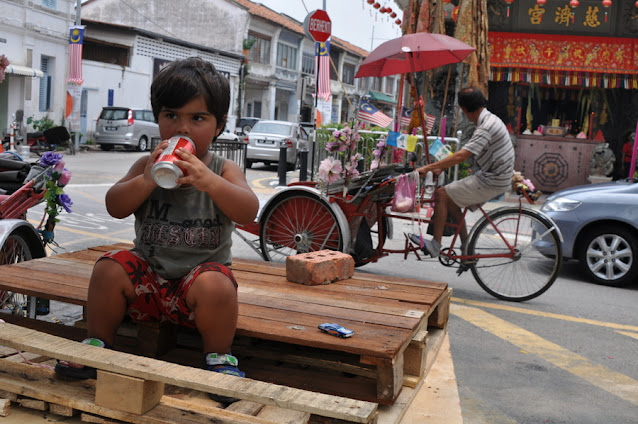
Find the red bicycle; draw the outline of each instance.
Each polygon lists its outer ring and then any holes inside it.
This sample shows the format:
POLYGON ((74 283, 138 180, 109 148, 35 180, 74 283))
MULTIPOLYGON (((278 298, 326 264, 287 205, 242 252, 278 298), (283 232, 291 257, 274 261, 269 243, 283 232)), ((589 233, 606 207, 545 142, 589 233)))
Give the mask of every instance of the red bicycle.
MULTIPOLYGON (((268 261, 282 262, 290 255, 326 249, 341 251, 352 255, 357 267, 392 254, 399 253, 405 256, 413 252, 419 257, 420 249, 405 236, 405 246, 400 249, 385 248, 386 239, 392 235, 392 220, 397 219, 429 224, 432 220, 422 213, 395 213, 390 210, 397 175, 412 170, 403 166, 392 165, 363 173, 345 185, 336 185, 320 190, 314 182, 293 183, 272 197, 262 209, 257 220, 249 225, 237 225, 237 229, 259 236, 259 240, 251 240, 236 232, 268 261)), ((460 225, 453 223, 446 224, 453 232, 450 244, 441 251, 439 262, 445 266, 458 268, 458 274, 469 270, 482 288, 497 298, 510 301, 525 301, 536 297, 548 290, 557 277, 562 263, 561 233, 551 219, 539 211, 523 204, 524 199, 532 203, 530 198, 521 193, 517 205, 502 207, 488 212, 478 205, 481 216, 472 227, 465 246, 460 246, 460 225)), ((436 201, 434 197, 426 198, 421 190, 418 207, 424 211, 436 201)), ((463 210, 463 219, 467 216, 469 208, 463 210)))

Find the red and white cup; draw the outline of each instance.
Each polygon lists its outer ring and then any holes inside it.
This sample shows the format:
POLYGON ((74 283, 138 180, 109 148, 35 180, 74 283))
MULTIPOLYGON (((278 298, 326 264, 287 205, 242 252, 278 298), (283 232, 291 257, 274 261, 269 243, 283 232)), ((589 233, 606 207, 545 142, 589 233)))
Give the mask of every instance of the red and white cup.
POLYGON ((173 189, 180 186, 176 180, 187 174, 185 170, 177 166, 174 162, 182 159, 176 153, 179 148, 184 148, 195 155, 195 143, 189 138, 182 135, 171 137, 167 146, 157 159, 151 170, 152 177, 158 186, 167 189, 173 189))

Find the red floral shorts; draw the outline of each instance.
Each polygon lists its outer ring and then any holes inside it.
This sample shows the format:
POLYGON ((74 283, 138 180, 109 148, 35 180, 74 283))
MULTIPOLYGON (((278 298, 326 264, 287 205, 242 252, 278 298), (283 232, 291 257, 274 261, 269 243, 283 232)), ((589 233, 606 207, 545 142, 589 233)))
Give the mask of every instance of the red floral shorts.
POLYGON ((194 314, 188 307, 186 303, 186 294, 197 276, 206 271, 220 272, 230 279, 237 289, 237 283, 230 269, 224 265, 214 262, 207 262, 196 266, 184 277, 176 279, 165 279, 158 275, 140 255, 132 251, 122 250, 115 250, 106 253, 99 259, 108 258, 119 263, 127 273, 137 295, 137 299, 128 306, 128 313, 133 319, 141 321, 167 321, 194 328, 194 314))

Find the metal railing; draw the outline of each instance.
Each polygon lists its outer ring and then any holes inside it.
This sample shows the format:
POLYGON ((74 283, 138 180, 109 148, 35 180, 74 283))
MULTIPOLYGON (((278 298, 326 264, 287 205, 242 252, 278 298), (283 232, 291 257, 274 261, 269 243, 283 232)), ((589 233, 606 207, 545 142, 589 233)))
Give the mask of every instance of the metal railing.
POLYGON ((212 151, 218 155, 235 162, 241 167, 244 173, 246 172, 246 160, 247 144, 242 141, 221 141, 217 140, 209 145, 209 150, 212 151))

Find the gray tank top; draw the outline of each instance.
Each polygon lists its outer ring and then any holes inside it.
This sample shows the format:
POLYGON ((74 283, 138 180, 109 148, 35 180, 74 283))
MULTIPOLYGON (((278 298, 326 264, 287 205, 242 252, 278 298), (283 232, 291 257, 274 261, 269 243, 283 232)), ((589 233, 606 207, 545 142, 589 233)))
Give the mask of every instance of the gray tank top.
MULTIPOLYGON (((181 278, 197 265, 206 262, 216 262, 229 266, 232 262, 231 252, 233 223, 214 203, 207 194, 199 191, 193 187, 181 187, 171 190, 156 188, 135 213, 135 231, 134 250, 142 255, 156 272, 165 279, 181 278)), ((214 154, 209 167, 215 173, 221 176, 224 158, 214 154)))

